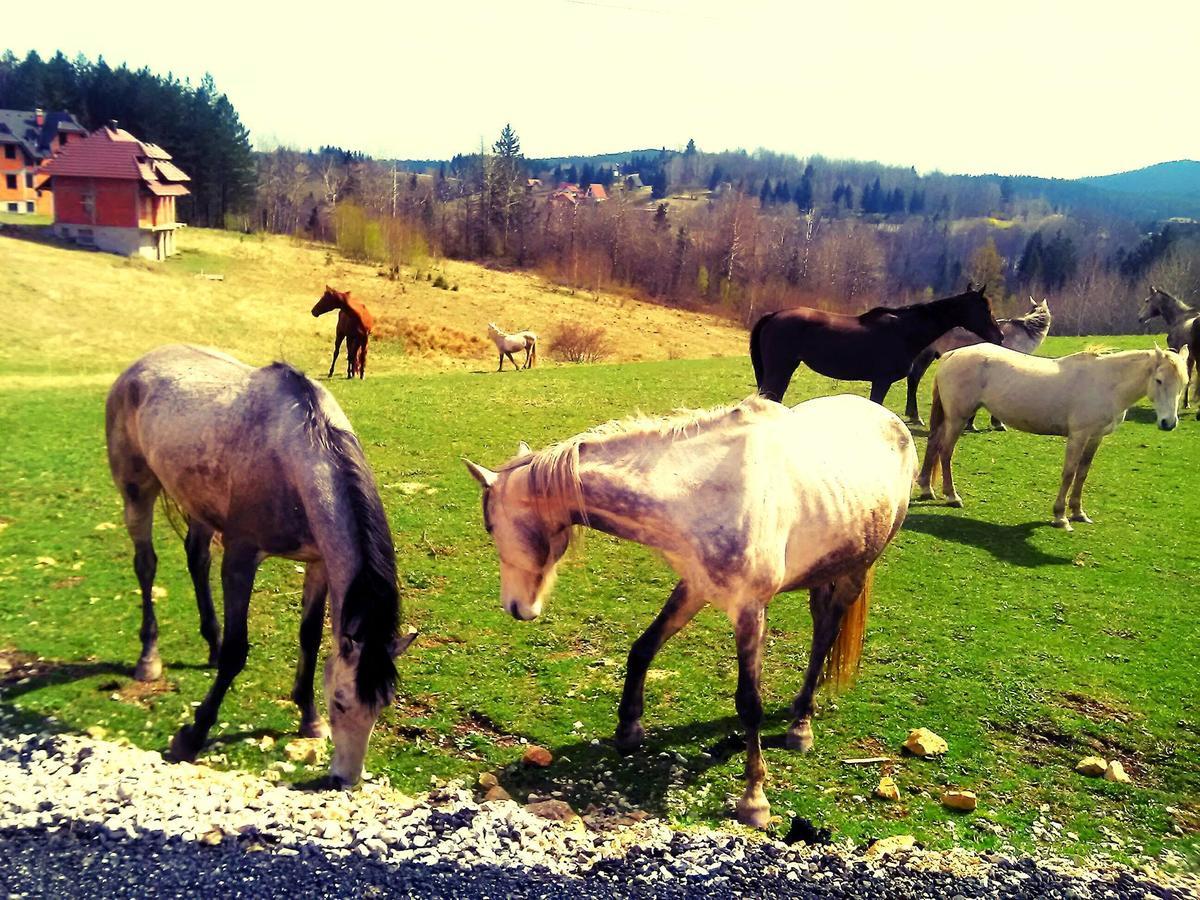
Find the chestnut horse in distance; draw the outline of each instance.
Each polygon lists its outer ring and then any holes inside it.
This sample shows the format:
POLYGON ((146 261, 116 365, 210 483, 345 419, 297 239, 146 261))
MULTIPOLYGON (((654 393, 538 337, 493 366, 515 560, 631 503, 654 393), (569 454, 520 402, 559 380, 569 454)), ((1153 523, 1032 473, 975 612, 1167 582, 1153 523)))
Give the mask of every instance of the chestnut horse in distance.
POLYGON ((344 339, 347 346, 347 378, 352 378, 357 374, 360 379, 364 378, 368 339, 374 327, 374 318, 363 304, 352 297, 350 291, 340 292, 327 285, 324 294, 312 309, 312 316, 318 317, 335 309, 339 310, 334 348, 328 377, 332 377, 340 349, 344 339))

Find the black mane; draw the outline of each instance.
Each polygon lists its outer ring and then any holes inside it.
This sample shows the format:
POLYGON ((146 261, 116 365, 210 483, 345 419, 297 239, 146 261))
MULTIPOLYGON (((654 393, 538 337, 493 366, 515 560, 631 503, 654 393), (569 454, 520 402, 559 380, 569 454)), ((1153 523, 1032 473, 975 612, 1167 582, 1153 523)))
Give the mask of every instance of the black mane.
POLYGON ((859 320, 865 322, 873 321, 889 314, 900 316, 925 314, 932 307, 948 304, 952 301, 957 301, 975 294, 973 290, 965 293, 923 302, 893 307, 881 306, 874 307, 859 315, 859 320))
POLYGON ((341 481, 341 495, 349 504, 359 539, 360 566, 346 592, 341 611, 341 633, 362 646, 356 676, 356 691, 361 701, 377 706, 390 702, 394 692, 396 671, 391 652, 401 616, 393 541, 389 526, 372 472, 365 459, 360 442, 352 432, 334 426, 322 412, 317 388, 308 378, 287 364, 277 362, 268 367, 278 375, 305 414, 306 424, 316 443, 332 453, 341 481))

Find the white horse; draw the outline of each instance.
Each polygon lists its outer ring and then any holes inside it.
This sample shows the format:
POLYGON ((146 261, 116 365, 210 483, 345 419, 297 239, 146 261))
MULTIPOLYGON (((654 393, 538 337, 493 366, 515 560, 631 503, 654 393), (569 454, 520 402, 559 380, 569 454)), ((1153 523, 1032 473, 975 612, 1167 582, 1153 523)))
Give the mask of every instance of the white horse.
POLYGON ((1091 523, 1082 506, 1082 489, 1100 441, 1122 422, 1129 407, 1147 395, 1155 406, 1159 427, 1168 431, 1177 427, 1179 399, 1186 383, 1186 347, 1181 354, 1159 349, 1106 353, 1086 351, 1057 359, 1038 358, 987 343, 952 351, 945 356, 935 377, 929 441, 919 477, 920 499, 933 499, 931 480, 940 464, 945 498, 950 506, 962 507, 962 501, 955 488, 951 468, 952 454, 967 421, 982 406, 1016 429, 1037 434, 1066 436, 1067 442, 1061 486, 1054 508, 1054 525, 1071 531, 1071 521, 1091 523), (1070 521, 1064 515, 1070 489, 1070 521))
POLYGON ((839 684, 847 683, 858 665, 868 607, 872 566, 905 520, 917 460, 913 439, 898 416, 863 398, 845 395, 811 400, 792 409, 756 396, 734 407, 605 425, 534 454, 522 443, 517 456, 496 472, 463 460, 483 488, 484 523, 499 553, 501 605, 517 619, 531 620, 540 614, 575 525, 581 524, 659 549, 680 579, 664 609, 630 650, 616 736, 618 748, 629 750, 641 745, 644 684, 648 667, 660 647, 709 603, 726 613, 735 631, 739 669, 735 707, 747 729, 746 790, 736 809, 740 822, 765 828, 769 817, 759 730, 763 715, 759 686, 768 601, 780 592, 808 588, 814 629, 804 689, 796 696, 786 745, 805 751, 812 747, 813 694, 823 668, 839 684))
POLYGON ((497 371, 502 371, 505 355, 511 361, 515 370, 519 367, 512 355, 513 352, 524 350, 526 355, 524 364, 521 368, 531 368, 536 362, 536 354, 537 334, 531 331, 524 331, 512 334, 505 333, 493 323, 488 323, 488 335, 495 344, 499 352, 499 366, 497 371))

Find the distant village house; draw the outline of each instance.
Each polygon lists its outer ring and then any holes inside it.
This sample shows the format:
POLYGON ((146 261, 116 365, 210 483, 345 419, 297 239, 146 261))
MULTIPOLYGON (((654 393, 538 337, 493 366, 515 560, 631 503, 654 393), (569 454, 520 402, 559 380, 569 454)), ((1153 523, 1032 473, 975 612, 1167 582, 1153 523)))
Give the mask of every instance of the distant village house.
POLYGON ((70 113, 57 111, 0 109, 0 212, 49 215, 52 211, 52 200, 45 182, 44 163, 68 144, 86 137, 87 132, 70 113))
POLYGON ((578 184, 564 182, 559 184, 558 188, 550 194, 548 200, 552 202, 576 205, 586 201, 596 205, 609 199, 605 188, 602 184, 596 183, 590 184, 585 188, 578 184))
POLYGON ((53 190, 54 230, 62 237, 83 245, 122 255, 161 260, 175 254, 176 198, 189 194, 183 183, 191 179, 171 162, 171 156, 156 145, 139 140, 113 123, 94 131, 87 140, 69 145, 46 166, 53 190))

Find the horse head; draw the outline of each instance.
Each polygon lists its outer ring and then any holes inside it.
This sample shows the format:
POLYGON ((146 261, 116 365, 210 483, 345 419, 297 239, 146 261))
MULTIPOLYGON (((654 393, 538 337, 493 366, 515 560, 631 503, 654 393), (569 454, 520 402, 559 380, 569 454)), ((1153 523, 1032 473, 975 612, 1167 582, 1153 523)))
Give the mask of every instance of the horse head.
POLYGON ((999 345, 1003 339, 1003 334, 993 314, 990 303, 985 294, 986 284, 976 288, 969 282, 966 292, 958 296, 963 313, 963 320, 960 324, 986 341, 999 345))
POLYGON ((565 511, 561 516, 548 513, 530 486, 530 466, 523 464, 531 455, 528 447, 522 442, 518 449, 518 456, 497 473, 464 458, 464 464, 483 489, 483 514, 485 528, 493 540, 500 562, 501 606, 517 620, 528 621, 539 616, 555 581, 557 566, 569 545, 571 536, 571 517, 565 511))
MULTIPOLYGON (((327 658, 324 675, 324 693, 327 698, 329 721, 334 750, 330 766, 330 782, 333 787, 349 787, 358 782, 373 727, 381 711, 395 697, 391 686, 380 695, 364 699, 358 685, 358 670, 363 661, 363 644, 347 634, 358 629, 351 628, 343 631, 336 648, 327 658)), ((410 628, 407 633, 397 636, 387 647, 387 653, 394 660, 404 653, 417 636, 417 629, 410 628)))
POLYGON ((1154 359, 1147 385, 1147 394, 1154 406, 1159 428, 1166 431, 1174 430, 1178 423, 1178 406, 1181 395, 1187 384, 1187 368, 1188 348, 1185 344, 1178 353, 1170 350, 1164 350, 1156 346, 1154 359))
POLYGON ((333 310, 343 308, 351 292, 339 292, 326 284, 324 293, 311 310, 313 317, 317 317, 333 310))

